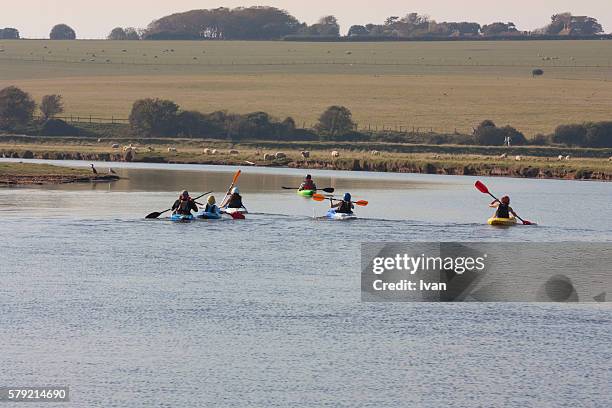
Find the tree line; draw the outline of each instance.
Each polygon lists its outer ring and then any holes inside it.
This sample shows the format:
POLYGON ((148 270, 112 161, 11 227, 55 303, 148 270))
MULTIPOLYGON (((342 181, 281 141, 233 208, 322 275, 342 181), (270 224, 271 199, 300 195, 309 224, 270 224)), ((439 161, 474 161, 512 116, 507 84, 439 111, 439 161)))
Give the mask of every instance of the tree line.
MULTIPOLYGON (((350 110, 343 106, 331 106, 323 111, 313 129, 299 129, 291 116, 281 120, 261 111, 241 114, 218 111, 207 113, 182 109, 174 101, 154 98, 147 98, 134 101, 129 117, 128 134, 141 137, 182 137, 224 139, 232 141, 248 140, 343 141, 371 141, 380 142, 501 146, 505 144, 514 146, 529 145, 561 145, 577 147, 612 148, 612 121, 565 125, 560 125, 550 135, 537 135, 532 139, 528 139, 518 130, 510 126, 498 126, 490 120, 483 121, 474 129, 472 135, 401 132, 388 130, 373 132, 358 131, 350 110)), ((95 136, 55 117, 64 111, 62 95, 45 95, 39 104, 26 92, 12 85, 0 90, 0 131, 11 132, 29 132, 41 135, 56 136, 95 136), (34 117, 37 106, 41 114, 39 120, 34 117)))
MULTIPOLYGON (((278 8, 265 6, 250 7, 203 9, 172 14, 153 21, 144 29, 138 29, 131 27, 114 27, 106 38, 112 40, 266 40, 293 39, 336 39, 367 40, 386 39, 503 38, 594 37, 604 33, 603 27, 596 18, 588 16, 576 16, 568 12, 553 15, 549 23, 539 29, 531 31, 520 30, 514 22, 494 22, 482 25, 476 22, 438 22, 425 15, 410 12, 404 16, 389 16, 384 22, 350 26, 345 38, 340 35, 341 27, 336 17, 332 15, 324 16, 312 25, 301 22, 287 11, 278 8)), ((50 31, 48 38, 58 40, 72 40, 77 38, 75 30, 66 24, 57 24, 50 31)), ((13 28, 0 29, 0 39, 20 39, 19 31, 13 28)))

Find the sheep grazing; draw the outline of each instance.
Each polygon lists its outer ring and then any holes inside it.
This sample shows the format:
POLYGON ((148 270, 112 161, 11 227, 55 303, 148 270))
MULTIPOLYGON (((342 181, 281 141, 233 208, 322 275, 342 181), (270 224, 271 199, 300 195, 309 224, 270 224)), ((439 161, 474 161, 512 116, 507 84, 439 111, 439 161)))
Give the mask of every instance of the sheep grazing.
POLYGON ((209 148, 205 148, 204 150, 204 154, 209 155, 213 154, 212 153, 212 150, 209 148))
POLYGON ((612 155, 611 158, 610 156, 608 160, 611 161, 612 161, 612 155))
POLYGON ((508 158, 507 157, 507 155, 508 154, 504 153, 500 155, 499 158, 504 159, 508 158))
POLYGON ((120 147, 121 146, 117 143, 113 143, 111 146, 112 149, 119 149, 120 147))
POLYGON ((332 158, 338 158, 340 155, 338 151, 332 151, 331 154, 332 158))
POLYGON ((371 155, 375 156, 379 156, 380 155, 380 151, 374 150, 372 152, 371 150, 371 155))
POLYGON ((301 151, 300 153, 303 158, 306 159, 310 157, 310 152, 308 151, 301 151))
POLYGON ((278 152, 274 155, 275 159, 283 159, 287 157, 285 153, 281 152, 278 152))
POLYGON ((216 155, 218 152, 218 150, 216 149, 212 149, 211 153, 212 155, 216 155))
POLYGON ((515 161, 521 161, 522 159, 523 158, 519 155, 518 155, 516 156, 515 157, 515 161))
POLYGON ((229 154, 232 155, 238 155, 239 153, 239 151, 237 150, 231 149, 233 150, 229 150, 229 154))
POLYGON ((559 162, 560 161, 564 159, 564 156, 563 155, 559 155, 558 158, 559 162))
POLYGON ((148 146, 147 149, 149 152, 154 152, 154 148, 150 146, 148 146))
POLYGON ((267 161, 271 161, 275 159, 273 158, 275 158, 273 154, 265 153, 264 156, 264 160, 267 161))
POLYGON ((565 158, 565 160, 570 160, 570 155, 567 155, 565 158))
POLYGON ((174 147, 168 147, 167 150, 169 152, 177 152, 177 149, 174 147))

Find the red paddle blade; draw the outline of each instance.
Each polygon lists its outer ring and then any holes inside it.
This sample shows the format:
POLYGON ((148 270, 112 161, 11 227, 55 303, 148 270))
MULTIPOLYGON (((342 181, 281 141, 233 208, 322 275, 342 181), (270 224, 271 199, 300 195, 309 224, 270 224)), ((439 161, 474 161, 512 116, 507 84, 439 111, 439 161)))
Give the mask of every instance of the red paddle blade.
POLYGON ((489 191, 487 187, 480 181, 476 181, 475 185, 476 189, 477 189, 481 192, 485 194, 489 194, 489 191))
POLYGON ((366 206, 368 205, 368 201, 364 200, 360 200, 356 202, 353 202, 357 205, 362 206, 366 206))
POLYGON ((231 217, 235 220, 241 220, 245 219, 245 217, 242 213, 236 212, 234 213, 230 213, 231 217))
POLYGON ((523 225, 537 225, 536 223, 526 220, 523 220, 523 225))
POLYGON ((323 201, 328 199, 328 198, 320 194, 313 194, 312 199, 316 201, 323 201))

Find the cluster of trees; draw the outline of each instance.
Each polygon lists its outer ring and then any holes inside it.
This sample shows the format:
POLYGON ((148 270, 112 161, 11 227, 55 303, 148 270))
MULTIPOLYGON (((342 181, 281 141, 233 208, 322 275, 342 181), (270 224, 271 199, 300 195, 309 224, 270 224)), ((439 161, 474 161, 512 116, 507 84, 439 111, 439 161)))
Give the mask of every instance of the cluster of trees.
POLYGON ((124 28, 120 27, 116 27, 108 34, 107 39, 110 40, 116 40, 120 41, 129 40, 141 40, 141 35, 138 30, 132 27, 128 27, 124 28))
POLYGON ((369 36, 378 37, 412 38, 425 37, 498 37, 544 35, 592 36, 603 33, 603 28, 595 18, 587 16, 574 16, 570 13, 555 14, 551 18, 551 23, 543 28, 532 32, 520 31, 513 22, 495 22, 484 25, 474 22, 443 22, 439 23, 425 15, 420 15, 416 13, 411 13, 403 17, 393 16, 386 19, 383 24, 354 25, 349 29, 348 36, 353 37, 369 36))
POLYGON ((143 34, 143 39, 163 40, 170 39, 216 39, 235 40, 239 39, 262 40, 268 40, 279 39, 287 35, 295 34, 305 26, 286 11, 277 8, 256 6, 245 8, 241 7, 232 9, 223 7, 214 9, 202 10, 194 10, 170 15, 154 21, 147 27, 143 34))
MULTIPOLYGON (((25 127, 33 122, 37 105, 33 98, 26 92, 14 86, 10 86, 0 90, 0 130, 11 131, 25 127)), ((61 95, 53 95, 44 95, 38 108, 41 114, 41 122, 44 124, 54 121, 53 117, 65 111, 61 95)))
POLYGON ((3 29, 1 27, 0 30, 0 39, 19 39, 20 35, 18 30, 14 28, 7 27, 3 29))
POLYGON ((263 112, 255 112, 242 115, 218 111, 211 113, 203 113, 195 111, 183 111, 174 101, 148 98, 135 101, 129 117, 130 128, 135 135, 149 137, 162 136, 171 137, 175 136, 202 137, 236 140, 251 138, 258 139, 292 139, 296 134, 295 121, 289 117, 280 121, 263 112))

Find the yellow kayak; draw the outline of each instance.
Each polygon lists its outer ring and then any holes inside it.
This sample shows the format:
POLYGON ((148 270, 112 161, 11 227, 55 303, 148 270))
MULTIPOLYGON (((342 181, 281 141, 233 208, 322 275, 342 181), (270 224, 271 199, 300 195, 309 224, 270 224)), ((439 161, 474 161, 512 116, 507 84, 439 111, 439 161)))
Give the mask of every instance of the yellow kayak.
POLYGON ((499 226, 511 226, 516 225, 517 222, 515 217, 507 218, 501 218, 493 217, 489 219, 488 219, 487 223, 490 225, 499 226))

